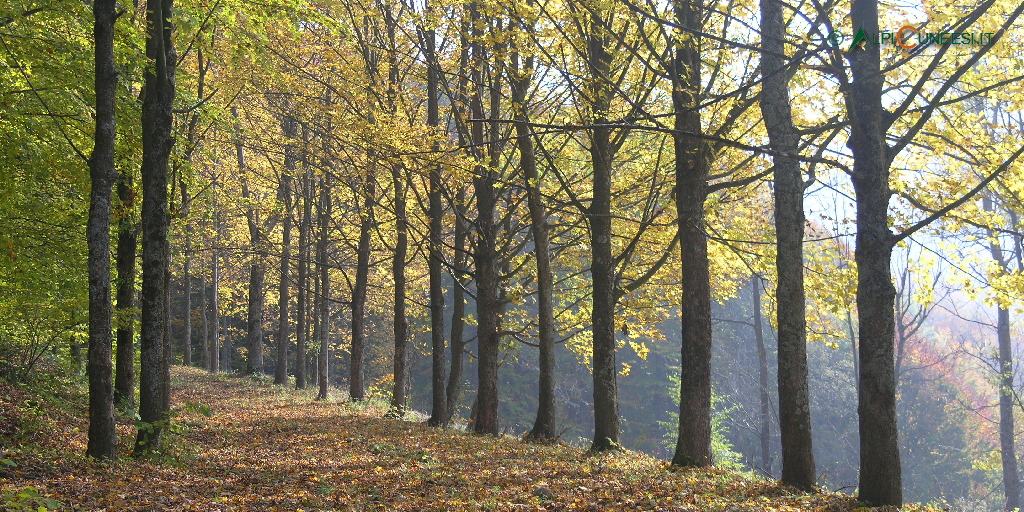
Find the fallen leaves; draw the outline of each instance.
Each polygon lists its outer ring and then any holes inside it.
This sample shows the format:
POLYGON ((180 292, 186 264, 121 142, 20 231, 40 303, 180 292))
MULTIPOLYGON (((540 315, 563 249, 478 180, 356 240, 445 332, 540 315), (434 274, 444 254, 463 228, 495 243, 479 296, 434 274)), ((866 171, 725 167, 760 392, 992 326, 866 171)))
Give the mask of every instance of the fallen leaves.
MULTIPOLYGON (((743 511, 850 510, 857 505, 850 497, 831 493, 804 495, 770 482, 751 480, 723 469, 670 470, 664 462, 631 452, 594 455, 566 445, 532 444, 513 438, 494 438, 436 430, 421 424, 381 418, 387 408, 311 401, 311 397, 245 379, 211 375, 197 369, 175 368, 175 402, 180 415, 175 420, 191 427, 175 444, 175 457, 150 462, 124 458, 110 464, 86 460, 79 451, 52 449, 23 450, 11 458, 18 467, 0 478, 2 489, 37 488, 40 496, 62 502, 68 510, 403 510, 407 511, 518 510, 586 511, 635 510, 666 511, 743 511), (25 471, 26 464, 38 465, 35 471, 25 471)), ((83 446, 85 428, 65 425, 60 435, 72 436, 61 444, 83 446)), ((125 435, 121 445, 131 444, 125 435)))

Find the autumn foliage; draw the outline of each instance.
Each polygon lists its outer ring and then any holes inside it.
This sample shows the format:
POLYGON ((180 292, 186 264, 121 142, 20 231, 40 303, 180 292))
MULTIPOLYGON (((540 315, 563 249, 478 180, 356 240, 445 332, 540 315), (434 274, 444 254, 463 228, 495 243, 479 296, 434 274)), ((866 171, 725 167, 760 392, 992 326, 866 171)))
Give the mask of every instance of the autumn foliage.
MULTIPOLYGON (((514 437, 477 436, 458 431, 432 429, 408 415, 405 420, 384 419, 386 404, 371 401, 363 404, 313 401, 310 393, 290 391, 244 377, 209 374, 198 369, 175 367, 173 449, 162 457, 142 460, 124 457, 113 463, 92 462, 83 456, 86 439, 82 411, 63 410, 25 390, 7 387, 0 394, 0 421, 5 463, 0 470, 0 486, 5 492, 35 488, 41 499, 57 500, 65 510, 695 510, 849 510, 858 506, 851 497, 835 493, 803 494, 770 482, 722 469, 670 470, 665 462, 628 450, 598 456, 568 445, 529 443, 514 437)), ((118 428, 124 440, 132 427, 122 423, 118 428)), ((65 404, 82 403, 64 394, 65 404)))

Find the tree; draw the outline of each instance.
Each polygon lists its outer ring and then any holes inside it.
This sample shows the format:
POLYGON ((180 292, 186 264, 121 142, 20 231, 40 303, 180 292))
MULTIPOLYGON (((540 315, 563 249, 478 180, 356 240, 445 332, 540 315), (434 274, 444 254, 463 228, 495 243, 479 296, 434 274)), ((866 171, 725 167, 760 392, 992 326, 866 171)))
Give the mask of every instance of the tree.
POLYGON ((613 55, 610 51, 612 36, 609 26, 610 13, 604 11, 598 6, 589 6, 590 15, 587 24, 586 40, 589 89, 588 93, 593 125, 589 150, 593 169, 592 200, 587 213, 590 225, 592 297, 591 323, 593 334, 593 376, 595 427, 592 449, 597 451, 616 448, 619 442, 620 422, 618 409, 615 328, 615 292, 614 279, 615 263, 612 256, 611 189, 614 155, 621 143, 613 144, 609 115, 614 92, 611 69, 613 55))
POLYGON ((676 173, 676 198, 682 269, 682 344, 679 436, 672 464, 688 466, 706 466, 712 463, 711 438, 711 348, 710 283, 707 236, 705 232, 705 202, 707 198, 711 155, 702 136, 701 109, 702 67, 700 46, 704 12, 703 1, 685 2, 678 0, 673 3, 676 23, 686 31, 675 42, 675 56, 672 69, 673 90, 672 99, 675 116, 674 146, 676 173))
POLYGON ((760 106, 771 147, 777 156, 773 156, 775 204, 777 292, 779 418, 782 443, 782 482, 802 489, 811 489, 816 481, 812 443, 806 348, 807 324, 805 310, 803 241, 805 225, 803 196, 805 188, 799 161, 781 155, 798 155, 800 137, 793 123, 789 92, 789 81, 794 70, 786 60, 786 29, 782 0, 761 0, 761 70, 763 78, 760 106))
MULTIPOLYGON (((301 177, 300 198, 302 205, 302 210, 299 222, 298 261, 296 317, 296 389, 305 389, 307 377, 307 344, 309 311, 310 245, 312 217, 313 192, 311 171, 308 166, 308 161, 304 152, 304 172, 301 177)), ((306 130, 303 126, 303 134, 305 140, 306 130)))
MULTIPOLYGON (((539 387, 538 408, 535 422, 529 437, 542 440, 557 438, 555 392, 556 363, 555 356, 555 327, 553 293, 553 276, 551 268, 550 241, 546 206, 540 190, 540 179, 532 131, 529 125, 529 106, 527 102, 527 94, 532 82, 534 67, 534 56, 520 56, 519 48, 513 45, 513 54, 511 58, 511 96, 515 119, 516 138, 530 216, 530 227, 534 245, 534 257, 536 262, 538 343, 539 353, 539 387)), ((528 34, 534 32, 535 19, 519 18, 528 34)))
POLYGON ((767 350, 765 344, 762 322, 761 301, 761 289, 763 281, 760 276, 754 274, 751 280, 751 304, 753 312, 753 327, 758 359, 758 380, 760 413, 759 432, 759 439, 762 470, 769 476, 773 475, 773 469, 770 440, 771 436, 769 383, 767 350))
POLYGON ((293 211, 293 203, 292 180, 297 168, 297 155, 293 142, 296 135, 296 120, 286 113, 281 122, 283 133, 286 139, 285 156, 285 170, 280 174, 278 199, 284 206, 280 263, 278 305, 279 312, 277 338, 277 355, 274 384, 286 385, 288 373, 288 354, 290 331, 289 302, 290 302, 291 239, 293 211))
MULTIPOLYGON (((996 326, 998 354, 999 440, 1003 487, 1005 499, 1004 510, 1012 511, 1020 508, 1021 484, 1019 477, 1015 446, 1014 393, 1014 363, 1011 334, 1010 309, 1000 300, 997 305, 997 322, 996 326)), ((1009 268, 997 235, 990 227, 987 234, 990 241, 990 254, 1001 272, 1006 272, 1009 268)), ((994 211, 993 200, 986 194, 982 200, 984 210, 990 212, 994 211)), ((1018 234, 1014 245, 1019 259, 1021 245, 1018 234)), ((1022 262, 1018 259, 1018 266, 1022 262)))
MULTIPOLYGON (((860 342, 859 411, 861 451, 860 476, 860 498, 873 505, 898 505, 902 503, 902 482, 898 438, 894 365, 894 294, 890 264, 892 252, 896 244, 968 200, 1008 167, 1024 150, 1019 149, 969 192, 895 235, 889 228, 890 175, 893 159, 915 140, 940 107, 962 102, 972 94, 962 94, 957 99, 947 101, 946 95, 995 45, 982 46, 941 79, 926 71, 911 87, 921 91, 929 80, 941 80, 919 109, 918 117, 898 136, 889 133, 891 127, 909 111, 917 95, 910 96, 890 112, 882 104, 886 73, 882 71, 880 46, 861 39, 852 46, 847 56, 852 79, 845 99, 851 130, 848 146, 853 156, 852 180, 856 199, 856 258, 858 269, 857 305, 860 342)), ((880 34, 878 0, 853 0, 851 10, 852 33, 880 34)), ((1024 12, 1023 4, 1007 15, 993 37, 996 41, 1024 12)), ((986 2, 964 15, 964 20, 976 19, 993 5, 986 2)), ((930 61, 935 67, 954 45, 945 45, 930 61)))
POLYGON ((133 170, 125 169, 119 175, 116 186, 118 198, 116 263, 117 270, 116 293, 116 346, 115 365, 116 369, 114 384, 115 400, 119 403, 133 407, 135 400, 135 336, 137 259, 138 237, 138 225, 135 216, 136 191, 133 185, 133 170))
POLYGON ((154 65, 146 67, 142 116, 143 144, 142 178, 143 194, 141 223, 143 236, 140 398, 139 416, 148 427, 139 430, 134 452, 139 455, 153 453, 161 448, 163 425, 167 413, 166 404, 170 391, 164 384, 167 363, 164 340, 168 328, 165 308, 169 253, 167 235, 169 218, 167 200, 168 162, 173 141, 171 133, 175 92, 175 78, 176 54, 172 40, 173 28, 171 21, 173 0, 152 0, 147 8, 148 39, 146 45, 146 55, 154 65))
POLYGON ((263 289, 266 271, 265 262, 268 256, 262 228, 268 227, 261 226, 256 207, 257 200, 252 193, 248 176, 248 169, 243 146, 241 128, 236 107, 232 107, 232 116, 235 121, 235 149, 244 206, 244 211, 249 233, 251 254, 250 255, 247 314, 247 355, 246 372, 252 374, 263 374, 263 328, 265 297, 263 289))
POLYGON ((326 176, 321 179, 319 186, 320 190, 318 205, 318 217, 319 239, 317 243, 317 266, 319 273, 319 292, 316 296, 318 320, 317 328, 319 347, 318 369, 317 373, 318 389, 317 400, 324 400, 328 399, 330 339, 330 281, 328 255, 330 239, 329 228, 332 200, 330 177, 326 176))
MULTIPOLYGON (((431 369, 432 375, 431 414, 427 424, 434 426, 444 426, 450 421, 452 412, 446 392, 446 374, 444 325, 445 303, 443 285, 442 225, 443 221, 442 188, 441 165, 435 164, 429 168, 428 211, 429 224, 428 231, 428 267, 431 344, 431 369)), ((435 130, 440 126, 439 97, 439 66, 436 53, 436 31, 433 27, 419 28, 427 69, 426 97, 427 105, 427 126, 435 130)), ((434 151, 440 151, 440 145, 436 142, 433 146, 434 151)), ((429 4, 426 8, 428 15, 434 14, 429 4)))
POLYGON ((112 353, 112 315, 110 281, 110 224, 112 188, 117 175, 114 165, 114 152, 116 132, 115 117, 115 104, 117 77, 114 60, 114 44, 115 2, 111 0, 97 0, 94 5, 95 84, 96 98, 96 129, 93 153, 88 162, 92 184, 87 232, 89 252, 89 347, 88 351, 89 407, 90 418, 87 455, 99 459, 115 458, 117 442, 113 412, 112 353))

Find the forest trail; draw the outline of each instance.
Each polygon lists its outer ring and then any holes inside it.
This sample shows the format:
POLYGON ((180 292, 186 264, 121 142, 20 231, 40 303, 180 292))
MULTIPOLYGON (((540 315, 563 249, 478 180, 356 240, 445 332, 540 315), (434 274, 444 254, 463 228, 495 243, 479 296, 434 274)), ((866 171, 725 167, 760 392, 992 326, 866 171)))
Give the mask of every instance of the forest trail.
POLYGON ((8 463, 0 471, 0 488, 9 494, 32 486, 43 497, 61 501, 63 510, 337 510, 341 511, 514 510, 676 510, 680 511, 849 510, 857 504, 851 498, 835 494, 802 495, 769 482, 757 481, 719 469, 668 471, 666 463, 632 452, 595 456, 567 445, 535 445, 511 437, 493 438, 428 428, 422 423, 385 419, 380 405, 312 401, 310 393, 293 391, 241 377, 209 374, 201 370, 177 367, 173 371, 175 420, 181 433, 173 436, 172 454, 154 461, 138 461, 124 455, 134 439, 132 427, 119 427, 122 457, 115 463, 95 463, 84 458, 85 422, 66 411, 42 414, 28 413, 25 404, 39 403, 20 390, 0 400, 12 413, 3 418, 7 427, 34 424, 35 432, 20 432, 10 438, 20 440, 0 454, 8 463))

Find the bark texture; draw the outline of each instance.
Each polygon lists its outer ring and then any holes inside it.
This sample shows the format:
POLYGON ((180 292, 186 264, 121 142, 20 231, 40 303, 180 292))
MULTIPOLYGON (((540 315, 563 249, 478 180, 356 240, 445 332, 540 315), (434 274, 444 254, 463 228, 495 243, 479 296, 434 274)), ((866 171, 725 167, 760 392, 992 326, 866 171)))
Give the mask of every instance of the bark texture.
POLYGON ((608 49, 612 43, 611 36, 604 28, 604 21, 596 10, 591 15, 587 40, 587 56, 591 86, 591 109, 595 126, 592 130, 590 151, 593 169, 592 199, 587 216, 590 226, 592 294, 592 313, 593 389, 595 428, 592 450, 599 451, 618 448, 620 425, 617 396, 616 350, 614 316, 615 310, 614 261, 612 256, 611 197, 611 183, 614 153, 611 127, 607 125, 614 87, 610 82, 612 57, 608 49))
POLYGON ((166 405, 169 392, 165 385, 167 358, 165 339, 167 339, 166 304, 169 247, 167 237, 169 219, 168 212, 168 162, 173 141, 171 134, 175 88, 176 53, 173 46, 171 17, 173 0, 152 0, 147 10, 147 23, 149 34, 146 44, 146 55, 153 64, 146 67, 142 109, 143 154, 142 169, 143 200, 142 205, 142 287, 140 400, 139 413, 141 420, 149 428, 139 429, 134 453, 142 455, 158 451, 161 446, 162 434, 167 413, 166 405))
MULTIPOLYGON (((1020 483, 1016 458, 1013 384, 1014 386, 1013 352, 1009 309, 1000 304, 997 308, 997 333, 999 380, 999 431, 1003 486, 1005 499, 1004 510, 1012 511, 1020 507, 1020 483)), ((1004 272, 1009 270, 996 234, 993 230, 988 230, 987 236, 991 239, 990 252, 993 259, 1004 272)), ((992 200, 986 196, 983 200, 983 208, 987 211, 993 211, 992 200)))
MULTIPOLYGON (((794 159, 774 156, 774 194, 777 259, 778 385, 782 464, 781 482, 808 491, 815 485, 816 478, 812 444, 810 408, 806 351, 806 320, 803 269, 803 241, 805 220, 803 203, 804 185, 800 163, 794 159)), ((762 41, 761 66, 763 78, 760 106, 772 149, 780 154, 798 154, 799 135, 793 123, 789 92, 789 81, 792 71, 784 57, 786 30, 783 14, 783 3, 779 0, 760 0, 762 41)))
POLYGON ((356 402, 365 399, 364 373, 365 327, 365 312, 369 272, 369 262, 371 250, 371 233, 374 227, 375 178, 372 172, 367 174, 362 188, 363 198, 363 205, 360 211, 360 231, 357 249, 357 255, 355 283, 352 294, 352 321, 350 379, 350 398, 356 402))
POLYGON ((236 122, 235 137, 235 146, 239 177, 241 184, 242 196, 245 206, 244 210, 249 233, 250 251, 247 312, 246 354, 247 358, 245 371, 249 374, 262 374, 264 369, 263 338, 263 320, 265 300, 263 289, 266 271, 265 262, 268 256, 260 228, 258 216, 250 188, 248 177, 248 169, 243 144, 240 124, 236 108, 232 108, 232 114, 236 122))
POLYGON ((317 372, 318 378, 318 400, 324 400, 328 398, 330 341, 330 289, 328 256, 329 236, 329 225, 332 203, 331 188, 329 178, 324 178, 321 183, 318 218, 320 238, 317 247, 317 258, 319 274, 319 293, 317 297, 319 305, 319 337, 320 349, 317 372))
POLYGON ((114 159, 116 130, 115 119, 116 74, 113 45, 115 16, 113 0, 97 0, 94 5, 96 128, 93 151, 89 162, 91 185, 89 216, 87 231, 89 288, 89 338, 87 370, 89 385, 89 421, 87 456, 99 459, 115 458, 117 442, 113 411, 112 352, 112 317, 110 270, 110 223, 112 204, 112 188, 117 175, 114 159))
POLYGON ((117 181, 117 190, 120 212, 117 228, 118 239, 116 253, 117 278, 116 307, 117 328, 116 332, 117 348, 115 359, 116 370, 114 384, 115 399, 118 403, 132 407, 135 403, 135 322, 136 292, 135 287, 137 271, 138 226, 132 214, 135 201, 135 193, 132 183, 132 174, 126 171, 121 173, 117 181))
MULTIPOLYGON (((288 354, 290 331, 289 305, 290 297, 291 236, 293 208, 291 186, 291 174, 295 169, 295 162, 294 149, 290 144, 286 149, 286 161, 287 174, 281 176, 279 195, 281 200, 285 206, 282 229, 282 240, 279 275, 277 349, 274 384, 283 385, 287 383, 288 373, 288 354)), ((287 124, 295 122, 289 119, 286 123, 285 135, 289 135, 287 124)), ((291 128, 291 136, 294 136, 294 128, 291 128)))
MULTIPOLYGON (((539 386, 538 409, 534 425, 528 436, 535 439, 555 439, 557 435, 555 392, 556 365, 555 356, 555 328, 553 302, 553 278, 551 270, 550 246, 546 207, 540 189, 540 180, 532 132, 529 125, 527 94, 531 82, 534 65, 533 57, 524 57, 521 69, 513 68, 512 97, 515 119, 516 139, 527 196, 536 265, 537 288, 539 364, 539 386)), ((514 66, 518 66, 519 56, 515 55, 512 62, 514 66)))
POLYGON ((408 233, 405 191, 405 181, 404 168, 397 164, 392 167, 392 179, 395 193, 396 237, 392 269, 394 277, 394 308, 393 323, 394 345, 394 362, 393 367, 394 385, 391 404, 392 409, 401 417, 404 413, 406 407, 407 373, 408 321, 406 317, 406 279, 405 270, 408 248, 408 233))
POLYGON ((298 284, 296 314, 296 389, 305 389, 307 384, 307 338, 309 330, 308 322, 309 316, 309 285, 310 253, 309 249, 312 211, 312 193, 311 178, 307 169, 302 181, 302 191, 301 198, 303 206, 301 217, 299 223, 299 240, 298 245, 299 255, 297 280, 298 284))
MULTIPOLYGON (((891 257, 895 239, 888 226, 890 150, 885 141, 889 120, 881 102, 884 75, 880 69, 880 45, 866 44, 852 49, 848 54, 853 79, 847 99, 847 112, 851 122, 851 136, 848 144, 854 156, 853 182, 856 198, 856 260, 858 267, 858 288, 857 292, 859 345, 859 419, 860 445, 859 498, 873 506, 902 505, 902 476, 898 441, 894 363, 894 310, 895 290, 891 275, 891 257)), ((861 28, 868 34, 879 33, 878 0, 852 0, 851 18, 854 34, 861 28)))
POLYGON ((712 464, 711 437, 711 366, 712 332, 710 312, 710 282, 707 238, 704 225, 710 157, 706 152, 707 143, 697 135, 702 133, 700 105, 701 75, 700 34, 702 30, 703 1, 687 2, 676 0, 674 6, 676 22, 688 32, 678 42, 672 70, 675 123, 674 145, 676 174, 676 199, 682 270, 682 324, 680 418, 677 444, 671 464, 686 466, 707 466, 712 464))
MULTIPOLYGON (((445 354, 445 323, 444 319, 445 303, 443 284, 443 216, 441 170, 440 164, 430 168, 428 199, 429 237, 429 258, 428 263, 429 299, 431 334, 431 373, 432 377, 431 414, 427 424, 434 426, 440 426, 449 424, 452 413, 448 400, 446 383, 447 373, 445 354)), ((439 103, 439 82, 436 52, 436 31, 432 28, 424 31, 424 44, 427 69, 427 124, 434 129, 440 126, 439 103)), ((434 151, 440 151, 440 145, 434 144, 434 151)))

